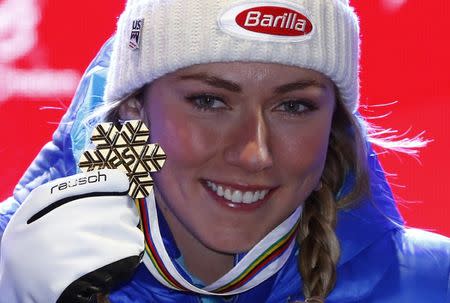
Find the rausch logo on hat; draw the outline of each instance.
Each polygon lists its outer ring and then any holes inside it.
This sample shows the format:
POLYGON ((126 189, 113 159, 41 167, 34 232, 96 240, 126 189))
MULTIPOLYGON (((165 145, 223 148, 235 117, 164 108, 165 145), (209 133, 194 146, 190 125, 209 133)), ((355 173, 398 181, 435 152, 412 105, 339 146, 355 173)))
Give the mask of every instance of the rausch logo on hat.
POLYGON ((246 39, 281 42, 297 42, 306 40, 310 38, 314 31, 314 26, 308 17, 308 13, 306 9, 298 5, 292 3, 281 1, 259 1, 257 2, 247 2, 232 6, 221 13, 218 20, 219 26, 223 31, 231 35, 246 39))

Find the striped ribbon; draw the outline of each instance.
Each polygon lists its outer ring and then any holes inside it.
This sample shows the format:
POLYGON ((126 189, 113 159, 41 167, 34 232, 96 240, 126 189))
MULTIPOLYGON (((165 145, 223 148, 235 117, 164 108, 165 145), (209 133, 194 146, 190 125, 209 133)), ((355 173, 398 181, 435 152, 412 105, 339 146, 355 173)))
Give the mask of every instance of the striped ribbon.
POLYGON ((136 204, 139 210, 141 218, 141 229, 145 236, 145 255, 143 261, 153 276, 161 283, 170 288, 181 291, 190 291, 205 295, 210 295, 225 296, 237 294, 248 290, 258 285, 272 276, 285 264, 294 247, 296 233, 302 208, 300 207, 288 218, 273 230, 256 245, 227 273, 215 282, 205 287, 200 288, 192 284, 184 278, 177 269, 164 246, 159 226, 156 203, 153 192, 145 199, 137 199, 136 204))

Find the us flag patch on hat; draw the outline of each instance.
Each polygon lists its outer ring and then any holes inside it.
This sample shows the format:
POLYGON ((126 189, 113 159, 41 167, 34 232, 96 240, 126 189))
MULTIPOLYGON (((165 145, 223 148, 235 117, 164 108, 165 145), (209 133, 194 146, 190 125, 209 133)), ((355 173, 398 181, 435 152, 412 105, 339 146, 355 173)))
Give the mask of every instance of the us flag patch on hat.
POLYGON ((133 20, 132 25, 130 36, 130 39, 128 45, 131 50, 135 50, 140 48, 140 43, 142 31, 144 23, 144 19, 136 19, 138 20, 133 20))

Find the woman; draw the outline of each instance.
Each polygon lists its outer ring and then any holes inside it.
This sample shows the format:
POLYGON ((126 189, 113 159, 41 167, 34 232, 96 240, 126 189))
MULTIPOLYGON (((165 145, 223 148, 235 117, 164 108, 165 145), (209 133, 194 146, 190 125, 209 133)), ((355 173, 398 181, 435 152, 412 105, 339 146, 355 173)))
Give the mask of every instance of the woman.
POLYGON ((90 301, 93 294, 104 293, 111 302, 409 302, 415 301, 449 302, 448 288, 450 245, 445 237, 404 228, 377 160, 371 151, 363 121, 357 115, 358 89, 359 28, 356 14, 345 0, 249 1, 163 1, 129 0, 119 21, 113 47, 109 42, 91 65, 73 102, 51 145, 44 148, 5 207, 2 227, 16 210, 18 204, 26 199, 5 230, 1 246, 2 266, 0 290, 10 302, 90 301), (125 176, 115 170, 72 176, 91 131, 83 122, 101 102, 106 72, 104 121, 141 120, 151 129, 150 142, 160 144, 167 156, 163 169, 152 175, 155 183, 153 194, 139 204, 141 218, 126 194, 128 182, 125 176), (29 191, 51 179, 57 179, 39 187, 29 195, 29 191), (135 228, 140 218, 143 233, 135 228), (144 250, 143 262, 136 266, 144 250))

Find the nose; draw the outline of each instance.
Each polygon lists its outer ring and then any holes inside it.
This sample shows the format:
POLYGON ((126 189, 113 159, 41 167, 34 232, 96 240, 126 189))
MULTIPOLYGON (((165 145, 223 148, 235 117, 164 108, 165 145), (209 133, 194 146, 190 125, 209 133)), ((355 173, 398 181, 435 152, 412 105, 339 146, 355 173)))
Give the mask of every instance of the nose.
POLYGON ((260 172, 273 166, 273 159, 270 146, 270 130, 266 122, 262 113, 258 113, 251 117, 241 117, 241 123, 237 123, 235 126, 235 130, 231 133, 229 143, 226 148, 224 157, 226 162, 234 166, 236 166, 253 173, 260 172))

